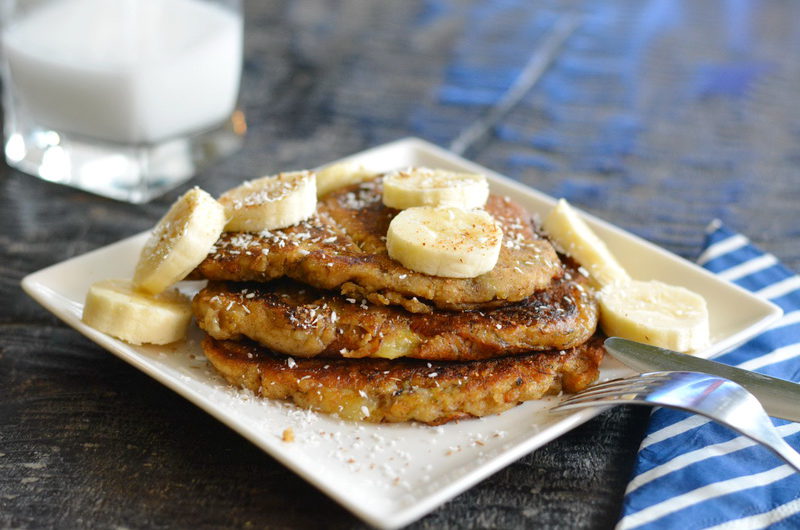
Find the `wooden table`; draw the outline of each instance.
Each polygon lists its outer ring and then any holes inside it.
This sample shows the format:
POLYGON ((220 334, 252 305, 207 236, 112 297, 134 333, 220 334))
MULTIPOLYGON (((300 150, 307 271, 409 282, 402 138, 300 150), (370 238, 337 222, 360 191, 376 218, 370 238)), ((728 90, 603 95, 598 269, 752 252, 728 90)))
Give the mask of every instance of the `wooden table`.
MULTIPOLYGON (((244 179, 285 169, 311 167, 370 146, 412 134, 457 149, 475 161, 574 204, 690 259, 700 251, 704 226, 717 217, 796 269, 800 268, 800 106, 796 101, 800 79, 800 4, 793 2, 548 1, 512 0, 497 2, 427 0, 397 2, 287 0, 247 4, 246 55, 241 102, 250 124, 243 151, 203 172, 192 182, 216 194, 244 179)), ((0 181, 0 294, 0 479, 0 527, 38 528, 55 527, 189 527, 350 528, 364 525, 226 427, 66 327, 21 292, 19 282, 25 274, 149 228, 187 185, 145 206, 126 205, 44 182, 2 166, 0 181)), ((604 414, 492 476, 415 524, 417 528, 505 527, 606 528, 614 525, 648 411, 621 407, 604 414)))

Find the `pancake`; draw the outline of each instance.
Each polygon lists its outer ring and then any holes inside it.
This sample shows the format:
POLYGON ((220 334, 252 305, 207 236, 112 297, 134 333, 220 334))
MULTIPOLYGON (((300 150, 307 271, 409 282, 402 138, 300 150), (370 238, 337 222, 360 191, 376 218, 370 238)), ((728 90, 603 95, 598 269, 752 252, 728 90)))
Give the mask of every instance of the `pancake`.
POLYGON ((488 360, 461 362, 406 359, 296 359, 272 352, 251 342, 219 341, 207 336, 203 342, 203 349, 210 363, 232 384, 249 390, 262 397, 291 401, 300 407, 337 415, 343 419, 373 422, 393 422, 416 421, 434 425, 465 418, 485 416, 507 410, 523 402, 563 391, 574 392, 584 389, 597 378, 604 351, 600 337, 594 337, 582 345, 568 350, 540 352, 488 360))
POLYGON ((522 301, 538 290, 546 288, 563 273, 561 264, 551 244, 536 233, 525 210, 507 198, 490 196, 485 209, 502 225, 504 237, 499 259, 493 270, 477 277, 464 279, 432 276, 410 270, 388 256, 385 240, 388 225, 398 211, 384 206, 381 199, 382 179, 376 179, 334 191, 320 200, 314 217, 288 228, 257 233, 223 233, 210 254, 193 272, 191 279, 265 282, 279 278, 288 277, 317 288, 336 291, 359 300, 365 299, 377 305, 400 305, 414 313, 430 312, 434 308, 449 310, 483 309, 522 301))
POLYGON ((363 301, 308 287, 293 281, 282 280, 265 284, 252 283, 212 282, 194 298, 193 309, 198 325, 216 340, 250 339, 274 351, 299 357, 377 357, 390 358, 405 357, 433 360, 473 360, 527 353, 533 350, 572 348, 581 344, 594 334, 598 318, 598 306, 584 276, 571 266, 554 285, 517 304, 483 311, 455 312, 436 310, 429 313, 411 313, 395 306, 376 306, 363 301))

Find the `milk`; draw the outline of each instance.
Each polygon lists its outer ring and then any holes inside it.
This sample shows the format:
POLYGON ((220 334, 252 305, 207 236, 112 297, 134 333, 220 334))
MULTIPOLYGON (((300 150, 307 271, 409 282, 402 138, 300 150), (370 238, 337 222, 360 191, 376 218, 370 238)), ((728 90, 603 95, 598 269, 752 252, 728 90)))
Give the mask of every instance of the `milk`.
POLYGON ((149 144, 218 125, 231 115, 237 99, 242 57, 242 18, 224 7, 198 0, 56 0, 31 11, 7 27, 2 41, 15 96, 34 122, 55 130, 113 142, 132 144, 149 144))

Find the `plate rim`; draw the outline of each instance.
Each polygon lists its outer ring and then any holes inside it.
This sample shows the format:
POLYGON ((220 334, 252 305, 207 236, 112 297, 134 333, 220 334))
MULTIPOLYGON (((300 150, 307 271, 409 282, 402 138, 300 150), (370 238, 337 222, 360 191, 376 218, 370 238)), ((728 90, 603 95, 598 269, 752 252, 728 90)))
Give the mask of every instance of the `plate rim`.
MULTIPOLYGON (((359 518, 371 525, 384 528, 395 528, 406 525, 422 517, 483 479, 603 412, 607 407, 574 411, 564 416, 564 420, 551 426, 546 430, 555 434, 542 443, 535 434, 527 437, 525 441, 501 452, 496 456, 407 507, 388 512, 369 509, 350 499, 346 495, 301 466, 296 458, 273 447, 267 441, 228 416, 211 401, 175 379, 137 359, 130 346, 85 325, 65 309, 54 304, 45 296, 44 289, 52 290, 40 282, 40 278, 64 266, 119 247, 132 244, 132 240, 143 237, 150 231, 144 231, 56 263, 26 275, 21 282, 22 289, 37 302, 69 326, 114 355, 173 391, 239 434, 308 482, 359 518)), ((576 208, 586 219, 617 235, 632 239, 672 263, 691 267, 718 285, 735 290, 760 304, 765 309, 765 316, 748 327, 716 343, 713 348, 701 352, 705 357, 720 354, 759 334, 783 314, 783 310, 771 301, 761 298, 733 283, 723 280, 711 272, 647 240, 580 209, 576 208)), ((554 203, 556 199, 544 193, 464 158, 441 147, 416 137, 407 137, 375 146, 341 158, 331 163, 361 159, 382 151, 405 149, 416 154, 423 153, 443 158, 457 165, 481 172, 508 187, 549 203, 554 203)))

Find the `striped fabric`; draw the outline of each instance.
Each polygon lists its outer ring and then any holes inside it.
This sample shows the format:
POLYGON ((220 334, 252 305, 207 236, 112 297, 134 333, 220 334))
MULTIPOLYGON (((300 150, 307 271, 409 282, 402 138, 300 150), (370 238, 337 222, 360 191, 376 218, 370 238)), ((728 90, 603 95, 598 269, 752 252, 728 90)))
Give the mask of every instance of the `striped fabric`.
MULTIPOLYGON (((800 528, 800 476, 766 449, 724 427, 699 416, 668 409, 655 409, 652 415, 648 433, 641 445, 634 473, 626 492, 622 516, 616 529, 711 528, 715 529, 800 528)), ((780 305, 786 314, 768 330, 737 349, 716 358, 722 362, 800 383, 800 278, 778 262, 775 257, 758 250, 743 236, 717 224, 710 227, 705 251, 699 256, 698 263, 723 277, 780 305)), ((773 418, 774 423, 785 440, 795 448, 800 450, 800 424, 773 418)))

